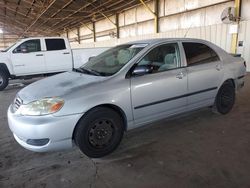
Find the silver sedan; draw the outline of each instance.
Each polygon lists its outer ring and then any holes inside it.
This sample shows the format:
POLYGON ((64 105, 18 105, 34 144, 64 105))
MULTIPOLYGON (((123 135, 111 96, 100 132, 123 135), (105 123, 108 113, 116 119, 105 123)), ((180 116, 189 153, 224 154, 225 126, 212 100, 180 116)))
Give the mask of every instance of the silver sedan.
POLYGON ((210 42, 196 39, 153 39, 142 41, 132 42, 114 47, 96 57, 92 58, 83 66, 70 72, 59 74, 36 82, 26 87, 19 92, 8 110, 8 118, 9 126, 17 142, 27 149, 39 152, 49 151, 70 148, 75 145, 79 147, 81 151, 90 157, 101 157, 107 155, 117 148, 122 138, 124 131, 138 127, 160 119, 197 109, 212 106, 218 113, 225 114, 232 109, 235 99, 235 92, 244 85, 244 76, 246 72, 245 62, 241 57, 234 57, 210 42))

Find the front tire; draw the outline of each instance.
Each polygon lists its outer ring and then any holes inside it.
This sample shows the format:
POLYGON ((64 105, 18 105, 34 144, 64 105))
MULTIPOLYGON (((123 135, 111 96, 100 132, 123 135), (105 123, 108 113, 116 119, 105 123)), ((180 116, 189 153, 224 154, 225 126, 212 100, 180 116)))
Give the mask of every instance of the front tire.
POLYGON ((104 156, 110 153, 116 149, 120 143, 123 136, 124 128, 123 121, 120 115, 115 111, 109 108, 103 107, 97 107, 90 111, 84 116, 81 119, 78 123, 74 135, 74 139, 76 144, 83 153, 89 157, 94 158, 99 158, 104 156))
POLYGON ((218 92, 216 97, 215 104, 215 108, 218 113, 222 114, 226 114, 230 112, 233 107, 233 106, 235 102, 235 89, 232 83, 230 82, 225 82, 221 87, 218 92))
POLYGON ((8 85, 9 81, 8 74, 4 71, 0 70, 0 91, 4 90, 8 85))

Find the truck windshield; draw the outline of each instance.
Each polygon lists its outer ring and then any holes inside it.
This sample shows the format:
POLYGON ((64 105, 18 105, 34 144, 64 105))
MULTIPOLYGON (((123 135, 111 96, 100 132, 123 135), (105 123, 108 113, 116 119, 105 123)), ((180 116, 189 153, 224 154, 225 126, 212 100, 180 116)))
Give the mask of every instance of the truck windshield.
POLYGON ((83 65, 80 69, 90 72, 95 73, 95 75, 106 76, 110 76, 116 73, 125 65, 139 52, 149 44, 125 44, 127 45, 123 45, 117 46, 108 50, 97 56, 90 59, 87 63, 83 65))

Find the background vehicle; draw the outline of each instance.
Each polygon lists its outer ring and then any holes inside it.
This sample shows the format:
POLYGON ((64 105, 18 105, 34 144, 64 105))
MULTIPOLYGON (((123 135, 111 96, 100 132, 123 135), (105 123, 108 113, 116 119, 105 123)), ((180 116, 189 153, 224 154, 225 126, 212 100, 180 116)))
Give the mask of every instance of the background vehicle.
POLYGON ((91 157, 101 157, 110 153, 119 145, 124 131, 135 128, 154 121, 200 108, 213 106, 216 111, 222 114, 228 113, 233 107, 235 100, 235 92, 244 85, 244 77, 246 73, 245 61, 239 57, 233 57, 220 48, 207 41, 195 39, 155 39, 128 43, 113 48, 101 54, 73 72, 64 73, 41 80, 30 85, 20 91, 8 111, 8 118, 9 126, 17 142, 27 149, 40 152, 71 147, 74 142, 82 152, 91 157))
POLYGON ((77 68, 87 62, 89 57, 95 56, 108 49, 109 48, 95 48, 77 49, 71 50, 68 40, 66 38, 56 37, 38 37, 34 38, 26 38, 19 41, 5 50, 0 53, 0 91, 7 87, 9 79, 23 78, 31 78, 35 76, 46 75, 72 70, 72 68, 77 68))

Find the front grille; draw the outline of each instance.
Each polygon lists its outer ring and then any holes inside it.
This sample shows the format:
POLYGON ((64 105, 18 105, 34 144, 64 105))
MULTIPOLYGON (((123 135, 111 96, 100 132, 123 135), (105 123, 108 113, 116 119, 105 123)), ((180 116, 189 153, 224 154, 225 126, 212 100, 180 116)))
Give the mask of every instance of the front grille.
POLYGON ((14 101, 13 105, 12 106, 14 112, 15 112, 19 109, 23 102, 21 98, 17 96, 14 101))

